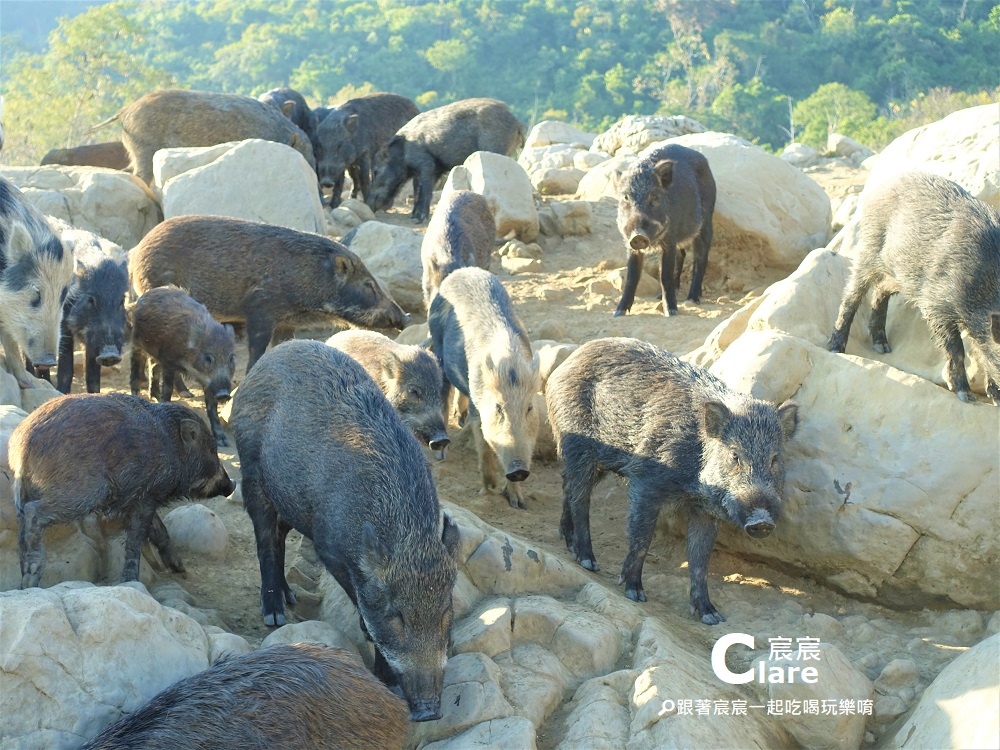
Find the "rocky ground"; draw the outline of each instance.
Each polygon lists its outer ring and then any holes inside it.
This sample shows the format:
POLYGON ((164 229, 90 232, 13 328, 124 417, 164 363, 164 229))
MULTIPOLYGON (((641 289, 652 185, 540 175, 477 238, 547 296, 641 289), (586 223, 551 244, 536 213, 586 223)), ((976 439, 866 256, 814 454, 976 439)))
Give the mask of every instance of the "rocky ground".
MULTIPOLYGON (((679 649, 708 658, 713 642, 728 631, 755 635, 758 651, 731 664, 734 669, 765 653, 768 637, 816 636, 840 649, 876 685, 874 715, 868 719, 865 741, 869 745, 886 732, 944 666, 988 631, 1000 630, 1000 620, 987 611, 900 611, 845 597, 800 574, 717 548, 712 559, 709 585, 715 605, 729 618, 723 625, 708 628, 688 615, 688 578, 683 540, 662 531, 655 539, 645 563, 644 584, 650 600, 637 611, 660 620, 679 649)), ((541 268, 512 275, 502 269, 498 258, 493 268, 508 289, 532 339, 577 343, 604 336, 639 337, 681 355, 700 346, 716 325, 786 274, 760 265, 751 248, 739 247, 728 239, 724 226, 716 234, 701 304, 682 303, 679 317, 663 317, 656 283, 648 285, 656 296, 640 296, 630 316, 614 319, 611 314, 618 299, 624 252, 615 223, 615 203, 606 200, 592 204, 591 234, 580 237, 542 238, 541 268)), ((621 484, 610 478, 596 489, 592 513, 593 542, 601 571, 588 573, 576 567, 557 534, 561 503, 560 467, 557 462, 537 462, 527 483, 528 510, 513 510, 501 496, 482 493, 472 439, 452 424, 453 441, 446 461, 431 464, 441 499, 473 513, 488 524, 577 569, 581 575, 616 592, 622 607, 634 607, 623 598, 616 577, 627 550, 625 493, 621 484)), ((221 560, 188 553, 186 576, 161 574, 149 589, 160 599, 183 599, 197 619, 240 635, 256 647, 269 634, 258 613, 259 578, 252 527, 237 498, 206 503, 228 529, 229 543, 221 560)), ((834 204, 860 190, 867 172, 844 165, 813 167, 808 173, 827 190, 834 204)), ((564 741, 572 745, 574 721, 566 721, 577 706, 571 691, 561 695, 560 704, 536 731, 538 748, 554 748, 564 741)), ((321 593, 307 563, 300 560, 301 575, 290 576, 303 594, 289 621, 316 619, 320 614, 321 593)), ((104 389, 127 390, 125 366, 105 372, 104 389)), ((409 227, 408 207, 398 206, 378 220, 409 227)), ((219 450, 234 480, 239 474, 239 458, 232 447, 219 450)), ((325 339, 333 330, 299 331, 300 336, 325 339)), ((634 654, 620 653, 614 668, 628 667, 634 654)), ((246 350, 238 347, 238 374, 245 369, 246 350)), ((204 406, 197 397, 185 402, 199 410, 204 406)), ((293 531, 289 543, 296 549, 300 544, 293 531)), ((422 339, 419 329, 403 336, 422 339)), ((698 699, 694 694, 671 697, 698 699)))

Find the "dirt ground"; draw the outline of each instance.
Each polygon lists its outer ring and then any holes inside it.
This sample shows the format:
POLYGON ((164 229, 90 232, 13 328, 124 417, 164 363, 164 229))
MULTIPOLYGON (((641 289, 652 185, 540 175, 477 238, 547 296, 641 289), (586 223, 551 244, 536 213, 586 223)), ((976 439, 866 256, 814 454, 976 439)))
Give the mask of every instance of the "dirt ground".
MULTIPOLYGON (((543 240, 542 270, 513 276, 501 270, 498 258, 493 268, 506 286, 533 340, 545 338, 577 343, 604 336, 634 336, 682 355, 700 345, 717 324, 788 272, 763 267, 753 250, 727 239, 725 226, 716 236, 701 304, 682 303, 678 317, 664 318, 657 298, 638 298, 630 316, 612 318, 619 293, 606 284, 607 273, 624 265, 624 249, 615 224, 615 204, 609 200, 595 205, 590 236, 543 240)), ((658 533, 646 559, 644 577, 648 612, 664 619, 681 636, 707 649, 720 633, 736 629, 755 634, 800 635, 788 625, 804 613, 823 612, 846 623, 871 622, 879 636, 865 647, 845 639, 844 651, 854 660, 873 650, 885 664, 908 642, 913 646, 903 656, 916 660, 924 685, 957 653, 938 639, 926 638, 928 649, 913 645, 913 636, 926 631, 933 619, 928 613, 899 612, 847 599, 804 576, 795 576, 715 548, 711 563, 709 586, 715 604, 729 619, 725 630, 708 628, 691 618, 688 611, 688 581, 683 540, 658 533), (783 618, 770 618, 778 610, 783 618)), ((446 460, 438 463, 427 453, 441 499, 472 511, 489 524, 520 537, 569 561, 570 557, 557 532, 561 508, 561 477, 558 463, 536 463, 526 484, 528 510, 511 509, 502 496, 482 493, 473 441, 453 424, 449 427, 453 441, 446 460)), ((256 645, 268 634, 258 610, 260 580, 251 523, 238 500, 218 498, 207 503, 224 521, 231 539, 225 561, 212 561, 188 554, 186 577, 165 573, 162 579, 177 582, 192 595, 194 606, 216 612, 219 624, 256 645)), ((587 574, 613 590, 621 590, 616 579, 627 551, 625 494, 620 482, 608 478, 595 491, 591 516, 594 547, 601 571, 587 574)), ((812 176, 838 198, 862 185, 865 173, 847 169, 819 172, 812 176)), ((539 748, 554 747, 562 733, 559 711, 539 732, 539 748)), ((105 389, 127 390, 127 362, 105 373, 105 389)), ((399 206, 377 219, 411 227, 407 208, 399 206)), ((239 477, 239 459, 233 446, 219 451, 234 480, 239 477)), ((315 607, 304 601, 289 616, 289 622, 315 617, 315 607)), ((299 331, 297 336, 325 339, 335 328, 299 331)), ((245 342, 238 344, 237 382, 246 366, 245 342)), ((204 407, 199 395, 183 401, 203 413, 204 407)), ((689 283, 689 258, 683 283, 689 283)))

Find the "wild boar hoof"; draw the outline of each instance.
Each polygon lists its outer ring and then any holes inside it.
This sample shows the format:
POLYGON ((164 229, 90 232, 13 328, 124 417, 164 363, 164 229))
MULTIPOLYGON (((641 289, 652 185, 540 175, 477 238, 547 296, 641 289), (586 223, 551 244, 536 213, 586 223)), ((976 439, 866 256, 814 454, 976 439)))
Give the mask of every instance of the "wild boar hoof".
POLYGON ((282 613, 270 613, 264 615, 264 624, 269 627, 282 626, 286 624, 286 616, 282 613))
POLYGON ((665 313, 665 317, 670 317, 677 316, 678 312, 677 308, 668 308, 665 313))
POLYGON ((582 567, 593 572, 598 572, 600 569, 598 564, 595 559, 586 557, 580 558, 578 557, 580 563, 582 567))
POLYGON ((976 399, 975 395, 970 391, 957 391, 956 394, 958 398, 962 401, 966 403, 975 403, 976 399))
POLYGON ((1000 387, 992 381, 988 381, 986 392, 988 396, 991 400, 994 406, 1000 406, 1000 387))
POLYGON ((875 351, 881 354, 886 354, 891 353, 891 348, 887 342, 875 342, 873 346, 875 351))
POLYGON ((618 309, 613 313, 613 317, 620 317, 625 315, 629 312, 628 311, 627 309, 618 309))
POLYGON ((704 624, 711 625, 715 625, 723 622, 727 619, 710 604, 705 607, 696 608, 693 604, 691 608, 692 615, 698 617, 704 624))
POLYGON ((644 592, 641 588, 629 588, 624 592, 627 598, 635 602, 646 602, 647 598, 644 592))

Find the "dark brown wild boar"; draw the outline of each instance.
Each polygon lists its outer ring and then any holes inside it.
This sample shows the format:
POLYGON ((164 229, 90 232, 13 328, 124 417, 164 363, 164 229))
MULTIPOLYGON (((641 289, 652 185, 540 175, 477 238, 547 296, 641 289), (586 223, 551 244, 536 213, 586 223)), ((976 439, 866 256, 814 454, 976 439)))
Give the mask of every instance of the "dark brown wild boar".
POLYGON ((15 428, 9 440, 9 463, 14 475, 13 491, 19 524, 18 544, 23 588, 38 586, 45 566, 43 531, 52 524, 72 522, 94 512, 123 518, 126 526, 125 561, 121 581, 138 579, 141 544, 148 538, 158 549, 164 562, 177 572, 185 569, 172 547, 165 527, 156 515, 157 509, 185 497, 206 498, 231 494, 235 488, 219 460, 213 436, 199 416, 190 408, 177 404, 156 404, 135 396, 115 394, 70 394, 44 402, 15 428))
POLYGON ((248 372, 270 343, 291 338, 296 327, 333 322, 370 328, 404 328, 409 318, 375 279, 358 257, 342 244, 318 235, 246 220, 209 216, 176 216, 158 225, 130 252, 129 267, 133 289, 140 294, 158 286, 173 284, 184 288, 220 322, 245 323, 249 349, 248 372))
POLYGON ((270 750, 400 750, 407 735, 406 706, 376 679, 347 651, 312 643, 300 643, 292 645, 278 645, 226 658, 206 670, 172 685, 144 706, 111 725, 85 745, 83 750, 179 750, 244 750, 266 747, 270 750))
POLYGON ((232 326, 219 324, 203 306, 178 287, 167 286, 155 288, 142 295, 132 309, 133 328, 130 387, 133 394, 138 396, 142 372, 148 357, 155 363, 150 369, 149 380, 150 397, 168 403, 172 398, 175 376, 185 374, 194 378, 203 388, 209 422, 219 447, 228 445, 218 414, 218 404, 229 400, 235 367, 235 338, 232 326))
POLYGON ((113 141, 61 149, 52 149, 42 159, 39 165, 92 166, 120 170, 130 170, 130 160, 128 152, 121 141, 113 141))
POLYGON ((148 184, 153 180, 153 154, 162 148, 208 146, 234 141, 257 138, 285 144, 299 151, 314 170, 316 165, 309 137, 277 108, 246 96, 210 92, 168 89, 151 92, 125 107, 114 116, 90 129, 95 130, 117 120, 122 126, 122 141, 129 154, 134 174, 148 184))

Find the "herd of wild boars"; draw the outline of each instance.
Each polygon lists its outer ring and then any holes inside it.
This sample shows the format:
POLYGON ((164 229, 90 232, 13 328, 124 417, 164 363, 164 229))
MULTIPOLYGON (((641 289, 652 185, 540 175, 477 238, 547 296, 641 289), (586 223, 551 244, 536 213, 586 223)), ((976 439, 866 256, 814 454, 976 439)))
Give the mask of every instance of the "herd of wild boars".
POLYGON ((132 287, 139 295, 165 284, 180 286, 206 307, 217 320, 244 326, 249 350, 248 371, 271 344, 291 338, 296 327, 330 323, 343 323, 371 328, 404 328, 409 318, 374 278, 360 258, 343 245, 326 237, 277 226, 226 217, 180 216, 166 220, 150 231, 130 253, 129 265, 132 287))
MULTIPOLYGON (((496 244, 494 214, 481 194, 452 191, 430 212, 433 181, 478 148, 508 153, 522 144, 525 130, 500 101, 473 98, 417 115, 405 98, 381 94, 311 111, 294 91, 280 88, 254 103, 289 122, 273 130, 274 138, 302 137, 317 156, 318 181, 339 201, 346 173, 372 208, 386 208, 405 179, 415 181, 414 219, 430 218, 421 249, 429 342, 407 347, 374 330, 344 330, 324 342, 293 339, 295 329, 322 324, 386 330, 404 328, 411 320, 350 248, 326 237, 239 219, 204 216, 173 217, 153 229, 126 257, 60 230, 63 241, 8 181, 0 180, 0 328, 8 369, 25 388, 32 385, 25 359, 39 372, 59 364, 59 390, 71 390, 73 341, 84 341, 87 394, 52 399, 25 419, 10 438, 23 587, 39 585, 44 569, 43 529, 96 512, 123 517, 126 527, 125 581, 138 577, 139 546, 148 538, 172 570, 184 570, 156 509, 184 498, 231 494, 235 489, 216 452, 229 441, 218 416, 218 403, 233 397, 229 423, 241 466, 242 499, 253 526, 261 578, 260 611, 266 626, 282 626, 296 600, 285 577, 285 537, 293 528, 311 540, 319 558, 357 607, 363 630, 373 643, 375 680, 333 651, 269 649, 228 660, 171 688, 94 740, 93 747, 289 744, 271 731, 286 724, 309 737, 294 746, 400 746, 406 714, 420 722, 439 718, 461 531, 441 508, 424 445, 443 460, 455 392, 464 397, 484 491, 499 490, 514 509, 523 509, 541 417, 542 382, 525 326, 503 282, 489 271, 496 244), (101 393, 100 366, 124 357, 126 291, 137 297, 129 305, 132 395, 101 393), (203 388, 208 424, 189 408, 169 403, 185 378, 203 388), (247 709, 246 679, 282 685, 254 710, 247 709), (249 357, 244 381, 234 390, 236 332, 246 335, 249 357), (350 705, 381 706, 378 727, 351 725, 350 705), (140 398, 144 376, 155 403, 140 398)), ((720 523, 766 538, 780 521, 787 447, 801 436, 796 403, 771 404, 731 389, 707 371, 635 338, 602 338, 584 343, 546 379, 543 401, 562 464, 563 511, 557 533, 583 568, 598 571, 589 518, 591 491, 604 474, 615 473, 628 481, 628 552, 620 568, 625 597, 645 602, 642 569, 662 507, 685 516, 691 614, 709 626, 725 619, 708 598, 707 569, 720 523)), ((843 352, 853 317, 865 294, 874 289, 871 334, 875 349, 888 353, 885 325, 888 297, 898 291, 921 311, 947 360, 947 384, 963 401, 974 401, 965 371, 963 333, 985 373, 989 397, 1000 403, 1000 214, 946 179, 909 173, 866 195, 858 257, 828 347, 843 352)), ((707 158, 675 144, 654 150, 623 175, 617 219, 627 258, 627 281, 615 316, 629 312, 646 252, 659 253, 663 313, 674 316, 686 248, 693 254, 689 299, 698 302, 711 245, 716 186, 707 158)), ((121 115, 134 167, 171 139, 144 109, 159 100, 143 98, 121 115)), ((196 109, 207 131, 221 100, 196 109)), ((235 111, 249 123, 261 110, 241 104, 235 111)))
POLYGON ((408 178, 412 179, 415 198, 412 218, 419 223, 429 218, 434 182, 477 150, 511 155, 525 143, 525 127, 501 100, 471 97, 421 113, 410 99, 396 94, 379 93, 350 99, 335 106, 310 108, 300 93, 285 87, 267 91, 257 99, 239 95, 187 90, 158 90, 145 95, 94 127, 91 132, 118 121, 122 129, 122 141, 54 150, 45 155, 42 164, 89 165, 131 170, 137 177, 152 185, 154 152, 163 148, 205 146, 253 138, 275 141, 297 149, 317 174, 321 194, 330 191, 329 206, 336 207, 341 201, 346 172, 352 178, 352 197, 360 196, 374 210, 388 209, 408 178))

